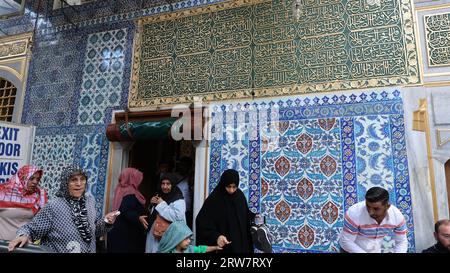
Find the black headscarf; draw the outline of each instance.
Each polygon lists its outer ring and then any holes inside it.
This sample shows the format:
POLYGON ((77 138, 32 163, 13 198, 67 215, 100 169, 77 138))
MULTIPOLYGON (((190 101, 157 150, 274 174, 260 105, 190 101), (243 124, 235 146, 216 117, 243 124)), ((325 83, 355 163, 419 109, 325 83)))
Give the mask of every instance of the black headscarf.
POLYGON ((236 170, 230 169, 225 171, 222 175, 219 183, 210 195, 205 201, 196 219, 196 245, 217 245, 217 239, 220 235, 224 235, 232 243, 224 247, 222 252, 227 253, 253 253, 253 246, 250 234, 251 214, 248 208, 247 201, 242 191, 238 188, 232 195, 226 191, 226 187, 231 184, 235 184, 239 188, 239 175, 236 170))
MULTIPOLYGON (((169 205, 174 202, 180 199, 184 199, 181 190, 177 187, 175 183, 177 182, 176 177, 172 174, 168 173, 163 175, 158 184, 157 191, 158 196, 160 197, 169 205), (172 186, 170 193, 164 193, 161 188, 161 184, 163 180, 169 180, 172 186)), ((149 230, 156 218, 157 212, 155 208, 154 210, 154 206, 153 203, 150 207, 151 214, 150 215, 148 224, 149 230)))
POLYGON ((80 235, 85 242, 90 243, 92 239, 91 231, 88 219, 88 212, 86 206, 86 201, 85 194, 87 187, 87 175, 80 167, 76 166, 69 166, 64 169, 60 178, 60 186, 59 190, 56 194, 56 196, 64 198, 67 202, 71 210, 72 219, 80 235), (85 190, 81 198, 75 198, 70 196, 69 189, 69 180, 72 175, 76 175, 80 174, 86 177, 85 190))

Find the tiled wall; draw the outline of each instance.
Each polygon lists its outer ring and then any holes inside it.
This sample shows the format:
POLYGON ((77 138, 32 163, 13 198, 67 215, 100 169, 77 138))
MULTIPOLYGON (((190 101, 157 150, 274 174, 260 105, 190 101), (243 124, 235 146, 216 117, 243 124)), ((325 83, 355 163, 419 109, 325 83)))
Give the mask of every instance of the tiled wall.
POLYGON ((126 108, 130 81, 131 63, 135 26, 134 19, 162 12, 212 3, 217 1, 178 1, 170 5, 163 1, 116 0, 106 1, 99 1, 75 7, 76 12, 69 8, 63 10, 52 10, 52 1, 42 1, 38 9, 38 1, 28 0, 23 16, 0 21, 1 36, 8 36, 35 31, 35 38, 32 50, 23 108, 22 122, 37 126, 32 162, 46 171, 41 184, 49 191, 51 198, 56 193, 59 183, 59 177, 64 166, 71 164, 80 164, 89 175, 89 190, 96 198, 96 205, 99 212, 103 210, 109 143, 105 135, 106 125, 111 122, 112 111, 126 108), (38 11, 37 29, 33 29, 35 24, 38 11))
POLYGON ((447 87, 450 77, 450 39, 449 35, 450 29, 450 1, 443 1, 447 4, 434 6, 420 7, 416 7, 417 27, 419 33, 418 46, 423 62, 423 79, 424 83, 428 83, 447 82, 447 87))
MULTIPOLYGON (((241 182, 240 187, 248 198, 251 210, 263 214, 274 237, 273 247, 276 252, 338 252, 338 237, 343 225, 343 213, 352 205, 364 199, 365 192, 372 186, 382 186, 390 191, 390 201, 400 209, 407 218, 409 247, 410 251, 414 251, 414 232, 404 131, 403 106, 400 92, 396 90, 341 93, 316 96, 291 97, 283 99, 262 100, 213 105, 212 138, 210 152, 210 167, 209 191, 216 186, 221 174, 225 169, 234 168, 240 172, 241 182)), ((383 244, 384 251, 391 251, 392 241, 388 236, 383 244)))
MULTIPOLYGON (((289 99, 218 105, 215 111, 225 117, 224 123, 216 123, 218 130, 228 129, 233 135, 238 124, 243 124, 242 131, 250 132, 245 126, 252 117, 235 117, 236 109, 253 106, 259 109, 278 107, 282 114, 275 132, 281 141, 273 142, 270 136, 274 131, 257 122, 257 128, 253 131, 254 137, 237 140, 228 137, 223 141, 211 141, 209 190, 214 187, 223 169, 233 167, 239 169, 242 183, 241 188, 247 196, 252 209, 266 215, 275 238, 274 249, 278 252, 295 251, 328 252, 337 250, 337 237, 342 226, 342 216, 346 208, 360 199, 370 185, 382 185, 390 189, 392 200, 408 218, 410 250, 414 250, 414 233, 404 137, 402 101, 399 92, 378 92, 348 93, 332 93, 316 97, 300 96, 289 99)), ((79 13, 73 13, 67 8, 68 17, 74 24, 69 23, 61 12, 45 10, 46 6, 41 7, 42 17, 38 22, 29 70, 22 122, 37 126, 33 158, 34 163, 44 168, 46 173, 42 182, 52 195, 56 192, 60 173, 65 165, 73 163, 81 164, 89 174, 89 190, 97 197, 97 210, 102 211, 107 170, 108 142, 104 134, 113 109, 124 109, 127 105, 131 68, 132 44, 135 26, 132 20, 153 14, 218 2, 213 0, 188 0, 168 5, 163 1, 111 0, 78 7, 79 13)), ((0 22, 0 26, 7 36, 33 31, 37 1, 29 0, 25 16, 0 22)), ((390 249, 387 240, 384 249, 390 249)))
POLYGON ((126 108, 131 66, 132 42, 135 24, 126 22, 102 26, 88 27, 80 31, 73 30, 39 37, 34 48, 31 62, 23 113, 22 122, 38 126, 32 162, 47 170, 42 183, 49 191, 51 197, 56 192, 62 168, 68 164, 80 164, 89 174, 89 190, 97 199, 96 205, 99 212, 103 209, 109 143, 105 135, 106 125, 111 122, 112 110, 126 108))
POLYGON ((103 210, 109 143, 105 135, 106 125, 111 121, 113 109, 126 109, 131 69, 131 60, 135 27, 134 19, 154 14, 217 2, 216 0, 177 1, 169 5, 164 1, 119 0, 99 1, 76 7, 74 12, 71 8, 52 10, 52 1, 39 1, 27 0, 24 15, 6 20, 0 22, 1 36, 10 36, 33 31, 35 36, 29 67, 23 110, 22 123, 35 125, 37 129, 32 159, 33 163, 43 168, 45 173, 42 183, 49 192, 51 198, 56 193, 62 168, 69 164, 80 164, 89 174, 89 190, 97 199, 96 205, 99 212, 103 210))
POLYGON ((148 18, 142 22, 142 30, 136 40, 136 53, 139 69, 133 69, 133 82, 129 97, 130 107, 151 107, 157 104, 167 104, 192 102, 192 96, 202 97, 207 101, 217 101, 231 99, 248 99, 254 97, 268 97, 282 95, 319 92, 420 83, 419 70, 413 24, 411 17, 412 6, 407 1, 387 0, 379 5, 363 1, 302 1, 300 20, 293 19, 291 2, 283 0, 235 0, 202 8, 148 18))

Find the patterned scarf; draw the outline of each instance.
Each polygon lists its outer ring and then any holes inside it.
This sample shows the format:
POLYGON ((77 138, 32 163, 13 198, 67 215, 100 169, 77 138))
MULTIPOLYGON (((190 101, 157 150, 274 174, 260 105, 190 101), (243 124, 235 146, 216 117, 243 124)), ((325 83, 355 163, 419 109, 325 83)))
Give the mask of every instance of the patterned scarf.
POLYGON ((29 165, 25 165, 19 169, 15 175, 9 178, 8 182, 0 185, 0 208, 24 208, 31 209, 34 215, 46 204, 48 199, 46 191, 37 186, 35 192, 31 193, 27 193, 27 184, 29 179, 36 173, 40 173, 42 179, 43 171, 35 166, 29 165))
POLYGON ((88 214, 86 206, 86 201, 84 196, 77 200, 72 198, 66 199, 68 202, 72 212, 72 217, 73 221, 77 228, 81 236, 85 242, 90 243, 92 239, 92 235, 89 226, 88 217, 87 213, 88 214))
MULTIPOLYGON (((92 239, 92 235, 90 227, 88 220, 88 212, 86 206, 85 190, 81 198, 77 199, 70 196, 69 191, 69 178, 73 175, 80 174, 86 177, 87 181, 87 176, 81 168, 77 166, 68 166, 63 172, 60 179, 60 188, 56 195, 56 196, 64 198, 67 202, 71 210, 72 219, 80 235, 85 242, 90 243, 92 239)), ((87 188, 87 182, 85 187, 87 188)))

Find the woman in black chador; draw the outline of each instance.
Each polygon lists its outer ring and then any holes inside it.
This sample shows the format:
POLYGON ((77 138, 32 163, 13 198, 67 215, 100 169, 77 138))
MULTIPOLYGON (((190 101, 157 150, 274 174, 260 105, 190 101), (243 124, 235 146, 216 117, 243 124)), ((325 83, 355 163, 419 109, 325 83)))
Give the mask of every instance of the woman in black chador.
POLYGON ((219 183, 217 186, 205 201, 196 219, 196 245, 217 245, 223 248, 223 253, 253 253, 253 246, 250 231, 250 227, 253 216, 248 207, 247 201, 243 193, 239 188, 239 175, 236 170, 228 169, 222 175, 219 183))

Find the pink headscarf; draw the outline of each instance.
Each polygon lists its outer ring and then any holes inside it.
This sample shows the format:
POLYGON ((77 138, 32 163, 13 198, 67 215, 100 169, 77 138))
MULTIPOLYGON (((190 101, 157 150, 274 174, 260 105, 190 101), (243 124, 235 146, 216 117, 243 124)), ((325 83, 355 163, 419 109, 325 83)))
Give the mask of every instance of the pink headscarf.
POLYGON ((117 210, 120 207, 123 197, 127 195, 134 194, 140 203, 143 205, 145 204, 145 197, 139 192, 138 187, 141 183, 143 178, 143 173, 138 170, 134 168, 125 168, 121 173, 119 177, 119 182, 115 190, 113 202, 113 211, 117 210))
POLYGON ((18 170, 17 173, 10 178, 7 183, 0 185, 0 207, 5 208, 27 208, 32 210, 33 214, 35 214, 47 203, 48 199, 46 191, 37 186, 35 192, 31 193, 27 193, 27 184, 29 179, 36 173, 40 173, 42 178, 43 171, 35 166, 29 165, 25 165, 18 170))

